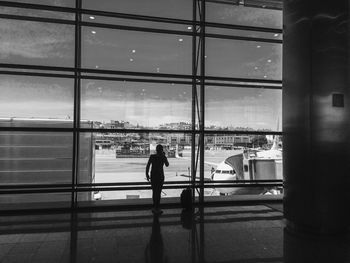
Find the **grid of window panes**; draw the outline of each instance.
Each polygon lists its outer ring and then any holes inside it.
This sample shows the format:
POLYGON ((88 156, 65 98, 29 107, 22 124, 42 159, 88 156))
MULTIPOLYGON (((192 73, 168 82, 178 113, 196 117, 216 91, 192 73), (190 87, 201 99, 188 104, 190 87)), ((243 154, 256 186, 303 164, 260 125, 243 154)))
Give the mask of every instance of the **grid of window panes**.
POLYGON ((275 193, 282 190, 276 186, 282 178, 282 11, 282 1, 222 0, 120 0, 116 1, 102 0, 18 0, 10 2, 0 0, 0 74, 1 101, 0 106, 0 180, 2 209, 24 207, 69 207, 81 204, 102 203, 109 200, 151 198, 150 184, 145 179, 145 168, 149 155, 153 153, 157 144, 163 145, 170 164, 165 170, 166 179, 162 197, 178 197, 190 180, 197 189, 196 194, 202 198, 220 195, 275 193), (257 180, 263 182, 253 187, 247 183, 257 180))

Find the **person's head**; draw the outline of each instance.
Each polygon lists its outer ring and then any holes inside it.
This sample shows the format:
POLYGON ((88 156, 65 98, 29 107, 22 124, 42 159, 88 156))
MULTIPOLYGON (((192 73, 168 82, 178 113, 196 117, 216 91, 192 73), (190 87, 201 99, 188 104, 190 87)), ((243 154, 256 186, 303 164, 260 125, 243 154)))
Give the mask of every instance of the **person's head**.
POLYGON ((159 144, 156 146, 156 150, 157 154, 159 154, 163 153, 163 146, 159 144))

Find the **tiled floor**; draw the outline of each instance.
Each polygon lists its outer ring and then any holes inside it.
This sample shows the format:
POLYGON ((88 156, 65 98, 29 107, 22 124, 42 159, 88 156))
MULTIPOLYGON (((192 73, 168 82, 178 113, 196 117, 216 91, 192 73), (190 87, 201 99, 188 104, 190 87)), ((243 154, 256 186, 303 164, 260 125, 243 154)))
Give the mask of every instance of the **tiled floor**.
POLYGON ((313 238, 292 234, 284 230, 283 216, 279 206, 260 206, 221 207, 196 209, 194 214, 190 213, 184 213, 179 209, 165 209, 164 214, 158 217, 153 215, 149 210, 48 215, 4 216, 0 218, 0 262, 33 262, 37 263, 72 262, 201 262, 242 262, 246 263, 261 262, 349 262, 349 243, 345 240, 337 240, 313 238), (336 259, 329 261, 322 260, 336 259))

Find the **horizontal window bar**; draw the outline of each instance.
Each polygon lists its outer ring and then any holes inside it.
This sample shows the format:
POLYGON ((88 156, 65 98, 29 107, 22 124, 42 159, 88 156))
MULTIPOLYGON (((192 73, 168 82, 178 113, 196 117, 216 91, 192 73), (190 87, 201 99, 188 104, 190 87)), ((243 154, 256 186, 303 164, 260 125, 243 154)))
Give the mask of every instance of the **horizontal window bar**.
MULTIPOLYGON (((254 83, 277 84, 282 85, 282 80, 268 80, 264 79, 244 78, 235 78, 225 77, 207 76, 203 77, 199 76, 188 75, 174 74, 156 73, 138 72, 127 71, 105 70, 98 69, 74 68, 62 67, 46 66, 30 65, 18 64, 0 63, 0 68, 6 68, 23 69, 34 70, 57 71, 68 71, 73 72, 77 71, 81 73, 104 74, 115 75, 138 76, 168 78, 172 78, 176 79, 180 78, 187 79, 195 79, 199 80, 203 79, 210 80, 243 82, 254 83)), ((82 78, 87 78, 90 76, 85 76, 82 78)), ((6 74, 4 70, 4 74, 6 74)))
POLYGON ((53 11, 71 13, 75 13, 77 9, 75 8, 68 7, 54 6, 38 4, 26 3, 22 3, 6 1, 0 1, 0 6, 13 7, 29 9, 45 10, 49 11, 53 11))
POLYGON ((283 40, 273 39, 264 38, 248 37, 239 36, 231 35, 218 34, 206 33, 205 36, 207 38, 212 38, 227 39, 236 40, 251 41, 256 42, 273 43, 282 44, 283 42, 283 40))
POLYGON ((62 71, 71 72, 75 72, 76 70, 75 68, 67 67, 46 66, 33 65, 17 64, 4 63, 0 63, 0 68, 6 68, 21 69, 36 70, 55 71, 62 71))
MULTIPOLYGON (((0 195, 6 195, 11 194, 9 195, 19 194, 52 193, 77 192, 82 192, 105 191, 114 191, 137 190, 147 190, 152 189, 149 182, 149 185, 141 186, 135 186, 103 187, 81 187, 73 189, 74 188, 62 188, 46 189, 48 188, 42 189, 10 189, 0 190, 0 195)), ((227 184, 204 184, 202 188, 226 188, 228 187, 233 188, 238 187, 242 188, 261 187, 270 187, 283 186, 283 183, 246 183, 248 184, 241 183, 227 184)), ((162 189, 183 189, 184 186, 192 188, 198 188, 201 186, 199 183, 194 185, 164 185, 162 189)))
POLYGON ((284 30, 280 29, 271 28, 259 27, 252 26, 236 25, 229 24, 210 22, 206 22, 205 25, 207 27, 224 28, 228 29, 232 29, 246 31, 252 31, 270 33, 277 33, 282 34, 284 30))
POLYGON ((255 82, 262 83, 281 84, 282 86, 282 80, 272 80, 260 79, 256 79, 250 78, 252 79, 246 78, 239 78, 221 77, 209 76, 205 76, 205 79, 208 80, 214 80, 229 81, 244 82, 248 82, 252 83, 255 82))
POLYGON ((203 133, 208 134, 230 134, 253 135, 283 135, 283 132, 277 131, 258 131, 260 130, 255 131, 237 130, 210 130, 206 129, 202 130, 187 130, 149 129, 109 129, 77 128, 53 128, 45 127, 47 128, 37 127, 0 127, 0 131, 8 131, 39 132, 89 132, 112 133, 167 133, 171 134, 182 133, 188 133, 199 134, 203 133))
POLYGON ((190 20, 178 19, 161 17, 151 16, 138 15, 134 14, 122 13, 94 10, 86 9, 82 9, 78 11, 83 14, 86 14, 100 16, 109 17, 120 18, 138 20, 148 21, 165 23, 178 24, 182 24, 186 25, 193 24, 193 20, 190 20))
MULTIPOLYGON (((10 189, 27 189, 48 188, 68 188, 72 188, 73 184, 37 184, 33 185, 27 184, 18 184, 14 185, 0 185, 0 191, 10 189)), ((76 188, 83 187, 90 187, 93 191, 95 186, 121 186, 144 185, 150 185, 150 182, 114 182, 110 183, 81 183, 76 185, 76 188)), ((272 183, 283 183, 283 180, 238 180, 216 181, 214 180, 209 183, 230 184, 251 184, 272 183)), ((169 185, 183 185, 187 186, 193 183, 189 181, 170 181, 168 182, 164 182, 164 186, 169 185)), ((198 185, 199 181, 196 181, 194 183, 198 185)))
MULTIPOLYGON (((198 33, 186 31, 171 30, 161 29, 142 27, 128 26, 108 24, 103 23, 85 22, 80 22, 80 25, 84 26, 104 28, 123 30, 133 31, 150 32, 154 33, 173 34, 179 35, 198 36, 198 37, 202 36, 202 33, 198 33)), ((239 40, 259 42, 270 43, 276 43, 281 44, 284 42, 281 40, 275 39, 261 38, 251 37, 247 37, 231 35, 206 33, 205 37, 225 39, 239 40)))
MULTIPOLYGON (((179 24, 185 24, 183 25, 194 24, 198 26, 201 25, 200 21, 168 18, 164 17, 148 16, 132 14, 104 11, 85 9, 81 9, 66 7, 43 5, 39 4, 21 3, 6 1, 0 1, 0 6, 15 7, 20 8, 42 10, 62 12, 71 13, 75 13, 77 12, 83 14, 95 15, 109 17, 121 18, 137 20, 150 21, 166 23, 179 24)), ((207 26, 221 28, 227 28, 239 30, 255 31, 260 32, 282 33, 282 29, 267 28, 250 26, 238 25, 227 24, 221 23, 207 22, 203 25, 207 26)))
POLYGON ((185 84, 190 85, 194 82, 190 81, 184 81, 172 80, 152 79, 143 79, 137 78, 139 79, 129 78, 114 77, 100 76, 96 76, 90 75, 92 76, 81 76, 78 78, 82 79, 101 80, 121 81, 136 82, 155 83, 175 84, 185 84))
POLYGON ((213 82, 205 82, 204 85, 209 86, 220 86, 236 88, 251 88, 272 89, 282 89, 282 86, 270 86, 257 84, 253 85, 249 84, 239 84, 231 83, 213 82))
POLYGON ((3 195, 23 194, 42 193, 66 193, 75 191, 71 188, 59 188, 49 189, 45 188, 47 189, 12 189, 0 190, 0 196, 3 195))
MULTIPOLYGON (((93 75, 89 76, 82 76, 76 77, 79 79, 101 80, 118 81, 125 81, 139 83, 154 83, 175 84, 180 84, 189 85, 193 84, 193 81, 165 80, 167 79, 154 79, 130 78, 116 77, 100 76, 93 75)), ((63 74, 48 73, 40 72, 34 72, 12 71, 0 71, 0 75, 28 76, 49 77, 62 78, 77 78, 73 75, 63 74)), ((254 85, 250 84, 242 84, 218 82, 205 82, 204 84, 208 86, 220 86, 236 88, 250 88, 273 89, 282 89, 282 86, 274 86, 255 84, 254 85)), ((197 85, 200 84, 198 79, 197 85)))
POLYGON ((75 76, 71 74, 63 74, 47 73, 41 72, 43 73, 37 72, 39 73, 34 72, 30 72, 14 71, 0 71, 0 74, 3 75, 10 75, 31 76, 46 77, 63 78, 75 78, 75 76))
MULTIPOLYGON (((103 80, 118 81, 123 81, 145 83, 154 83, 177 84, 182 84, 189 85, 193 84, 193 81, 166 80, 164 79, 154 79, 130 78, 116 77, 90 75, 84 76, 85 75, 77 77, 79 79, 103 80)), ((62 74, 39 72, 30 72, 5 70, 0 71, 0 75, 36 76, 41 77, 45 77, 68 78, 75 78, 75 75, 69 74, 62 74)), ((206 82, 203 84, 210 86, 222 86, 236 88, 252 88, 273 89, 282 89, 282 86, 271 86, 256 84, 243 84, 216 82, 206 82)), ((199 85, 199 76, 197 84, 199 85)), ((240 79, 239 82, 243 82, 240 79)))
POLYGON ((103 28, 116 29, 120 30, 137 31, 145 32, 160 33, 167 34, 186 35, 191 36, 196 34, 192 32, 187 31, 169 30, 165 29, 161 29, 142 27, 128 26, 109 24, 102 23, 86 22, 80 22, 80 25, 83 26, 96 27, 103 28))
POLYGON ((48 23, 65 24, 70 25, 74 25, 77 23, 73 20, 69 20, 59 19, 50 18, 34 17, 28 16, 14 15, 0 14, 0 18, 5 19, 20 20, 24 21, 43 22, 48 23))
MULTIPOLYGON (((134 31, 147 32, 167 34, 183 35, 194 36, 202 36, 202 34, 193 32, 173 30, 160 29, 144 27, 127 26, 110 24, 101 23, 85 22, 79 22, 78 24, 82 26, 96 27, 101 28, 107 28, 112 29, 134 31)), ((5 19, 10 19, 17 20, 38 22, 53 23, 62 24, 75 25, 76 21, 72 20, 68 20, 48 18, 37 17, 14 15, 0 14, 0 18, 5 19)), ((275 43, 282 44, 283 40, 263 38, 249 37, 237 36, 233 35, 217 34, 210 34, 206 33, 204 37, 224 39, 238 40, 259 42, 270 43, 275 43)))

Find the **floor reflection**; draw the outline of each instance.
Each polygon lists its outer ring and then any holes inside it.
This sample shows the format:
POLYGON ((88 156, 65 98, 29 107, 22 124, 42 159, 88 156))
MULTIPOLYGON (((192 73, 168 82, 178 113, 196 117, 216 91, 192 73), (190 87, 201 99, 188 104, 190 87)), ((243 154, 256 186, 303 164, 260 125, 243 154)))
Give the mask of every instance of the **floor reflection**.
POLYGON ((281 207, 262 205, 255 206, 237 206, 197 208, 190 211, 178 209, 164 209, 164 215, 153 215, 150 210, 120 211, 43 215, 0 216, 0 262, 36 262, 60 262, 64 263, 87 262, 178 262, 190 263, 205 262, 233 263, 240 262, 244 263, 263 262, 283 262, 287 263, 296 262, 350 262, 350 245, 349 238, 327 237, 312 236, 298 233, 293 233, 285 228, 281 207))
POLYGON ((156 214, 153 214, 152 232, 151 235, 149 243, 146 248, 145 252, 146 258, 145 262, 148 263, 163 263, 168 262, 166 256, 164 252, 164 248, 162 236, 161 232, 161 228, 159 220, 160 215, 156 214))
POLYGON ((322 236, 310 234, 293 232, 292 230, 285 228, 284 231, 284 262, 287 263, 301 262, 316 263, 337 262, 341 263, 350 262, 350 242, 349 237, 345 235, 339 236, 322 236))

